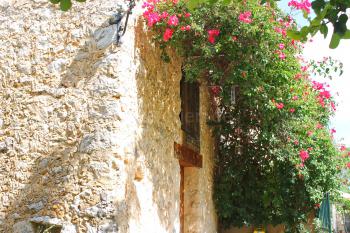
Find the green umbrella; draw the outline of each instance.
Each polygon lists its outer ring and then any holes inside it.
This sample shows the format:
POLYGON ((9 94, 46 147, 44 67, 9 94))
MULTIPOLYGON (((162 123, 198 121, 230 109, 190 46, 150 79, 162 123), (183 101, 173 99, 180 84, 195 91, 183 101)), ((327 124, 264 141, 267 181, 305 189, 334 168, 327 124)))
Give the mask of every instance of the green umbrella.
POLYGON ((329 233, 331 233, 332 232, 331 227, 331 211, 330 204, 329 195, 330 194, 326 193, 324 198, 322 201, 319 211, 318 216, 322 223, 322 227, 323 229, 327 229, 329 233))

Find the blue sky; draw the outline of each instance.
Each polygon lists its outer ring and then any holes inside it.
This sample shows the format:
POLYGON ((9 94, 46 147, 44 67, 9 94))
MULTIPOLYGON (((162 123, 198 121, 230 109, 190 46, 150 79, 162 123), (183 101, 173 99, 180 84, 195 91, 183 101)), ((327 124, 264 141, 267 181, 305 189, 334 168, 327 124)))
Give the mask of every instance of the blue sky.
MULTIPOLYGON (((313 42, 310 42, 305 45, 304 53, 304 57, 308 59, 321 60, 325 56, 329 56, 340 61, 344 64, 344 74, 340 77, 336 77, 332 80, 327 82, 331 85, 331 90, 338 104, 336 113, 331 122, 331 128, 335 128, 337 132, 335 135, 336 142, 340 144, 344 144, 350 148, 350 77, 350 40, 342 40, 337 49, 329 49, 330 35, 325 40, 322 35, 318 34, 313 38, 313 42)), ((284 0, 279 2, 279 7, 288 13, 290 13, 290 9, 288 6, 288 1, 284 0)), ((307 21, 302 16, 302 14, 293 15, 299 25, 305 25, 307 21)), ((333 30, 329 28, 329 33, 333 30)))

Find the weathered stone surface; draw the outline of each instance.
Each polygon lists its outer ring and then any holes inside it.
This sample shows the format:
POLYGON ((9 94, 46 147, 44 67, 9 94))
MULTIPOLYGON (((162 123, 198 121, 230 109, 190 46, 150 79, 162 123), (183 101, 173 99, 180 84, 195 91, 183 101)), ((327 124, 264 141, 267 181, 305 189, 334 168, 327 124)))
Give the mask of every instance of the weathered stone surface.
MULTIPOLYGON (((179 196, 180 173, 178 161, 174 158, 173 145, 174 141, 181 143, 182 135, 179 118, 180 108, 179 84, 181 77, 181 60, 172 52, 172 63, 165 63, 160 60, 160 52, 150 40, 152 35, 145 33, 143 21, 139 19, 142 9, 139 3, 131 17, 121 46, 117 47, 110 43, 114 36, 114 28, 106 23, 111 15, 116 12, 118 4, 124 4, 128 1, 112 0, 104 1, 92 0, 82 4, 75 4, 69 12, 60 12, 57 5, 52 5, 46 0, 0 0, 0 190, 0 212, 5 214, 1 217, 0 232, 32 233, 30 222, 60 224, 64 233, 84 232, 103 233, 111 232, 126 233, 174 233, 179 233, 179 196)), ((186 183, 193 187, 188 198, 195 208, 187 212, 188 232, 216 232, 215 214, 211 198, 212 154, 213 150, 210 131, 205 123, 207 119, 207 109, 204 104, 201 113, 203 169, 188 175, 193 180, 186 183)), ((201 98, 205 102, 204 94, 201 98)))
POLYGON ((47 225, 52 225, 62 227, 61 229, 61 233, 76 233, 76 227, 72 224, 61 220, 56 218, 52 218, 48 216, 36 216, 38 217, 34 217, 29 220, 30 222, 42 224, 47 225))
POLYGON ((38 201, 40 202, 33 203, 29 205, 28 206, 28 207, 30 210, 39 211, 44 208, 44 204, 43 201, 38 201))
POLYGON ((94 36, 95 41, 97 49, 103 50, 105 49, 113 43, 117 42, 116 41, 117 33, 117 26, 118 25, 114 24, 104 28, 101 28, 95 31, 94 36))
POLYGON ((14 224, 13 229, 13 233, 35 233, 32 225, 29 221, 21 221, 14 224))
POLYGON ((84 136, 79 146, 79 152, 84 153, 91 153, 94 151, 101 150, 105 150, 117 145, 118 145, 119 134, 104 130, 97 130, 97 131, 91 134, 84 136))

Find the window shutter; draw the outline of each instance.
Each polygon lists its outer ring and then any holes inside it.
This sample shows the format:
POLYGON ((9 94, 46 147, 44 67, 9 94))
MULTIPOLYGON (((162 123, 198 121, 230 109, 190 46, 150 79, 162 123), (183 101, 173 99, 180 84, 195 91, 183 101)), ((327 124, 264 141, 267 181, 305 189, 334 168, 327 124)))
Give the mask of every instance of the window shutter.
POLYGON ((185 81, 184 76, 181 81, 180 94, 181 92, 181 117, 182 129, 185 133, 186 138, 186 142, 195 146, 199 146, 200 133, 199 116, 199 84, 196 82, 189 82, 185 81))

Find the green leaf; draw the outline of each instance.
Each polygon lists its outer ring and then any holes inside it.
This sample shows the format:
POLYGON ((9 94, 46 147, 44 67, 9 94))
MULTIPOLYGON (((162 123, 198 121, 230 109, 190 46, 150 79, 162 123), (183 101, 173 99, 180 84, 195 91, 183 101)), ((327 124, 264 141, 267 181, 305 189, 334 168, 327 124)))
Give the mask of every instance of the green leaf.
POLYGON ((342 39, 350 39, 350 30, 348 29, 342 37, 342 39))
POLYGON ((86 0, 76 0, 74 1, 81 2, 86 2, 86 0))
POLYGON ((331 39, 330 43, 329 48, 333 49, 338 47, 341 37, 338 33, 334 32, 331 39))
POLYGON ((337 22, 334 25, 334 31, 337 33, 341 36, 342 36, 346 33, 347 29, 346 23, 340 22, 341 21, 337 22))
POLYGON ((310 30, 308 26, 305 26, 301 28, 300 32, 303 37, 306 37, 310 30))
POLYGON ((311 5, 313 10, 314 10, 316 14, 319 14, 322 8, 324 8, 325 4, 325 1, 323 0, 314 0, 316 1, 312 1, 311 5))
POLYGON ((347 24, 346 23, 348 19, 348 16, 345 14, 343 14, 339 16, 338 21, 343 24, 347 24))
POLYGON ((306 20, 308 17, 308 11, 307 13, 304 9, 303 12, 303 16, 306 20))
POLYGON ((302 38, 302 36, 300 32, 299 31, 291 30, 287 30, 287 35, 291 38, 297 40, 301 40, 302 38))
POLYGON ((61 0, 60 3, 60 8, 62 11, 66 11, 70 9, 72 5, 72 4, 71 0, 61 0))
POLYGON ((189 9, 192 10, 197 7, 200 3, 200 0, 188 0, 186 4, 189 9))
POLYGON ((323 23, 320 28, 320 30, 321 34, 325 37, 323 38, 326 38, 328 34, 328 29, 327 25, 323 23))
POLYGON ((57 4, 61 1, 59 0, 50 0, 50 2, 54 4, 57 4))
POLYGON ((330 19, 328 20, 332 22, 335 23, 338 17, 337 18, 339 11, 335 9, 331 9, 329 10, 328 10, 326 15, 325 18, 330 19))
POLYGON ((224 0, 222 1, 224 5, 229 5, 231 2, 231 0, 224 0))

